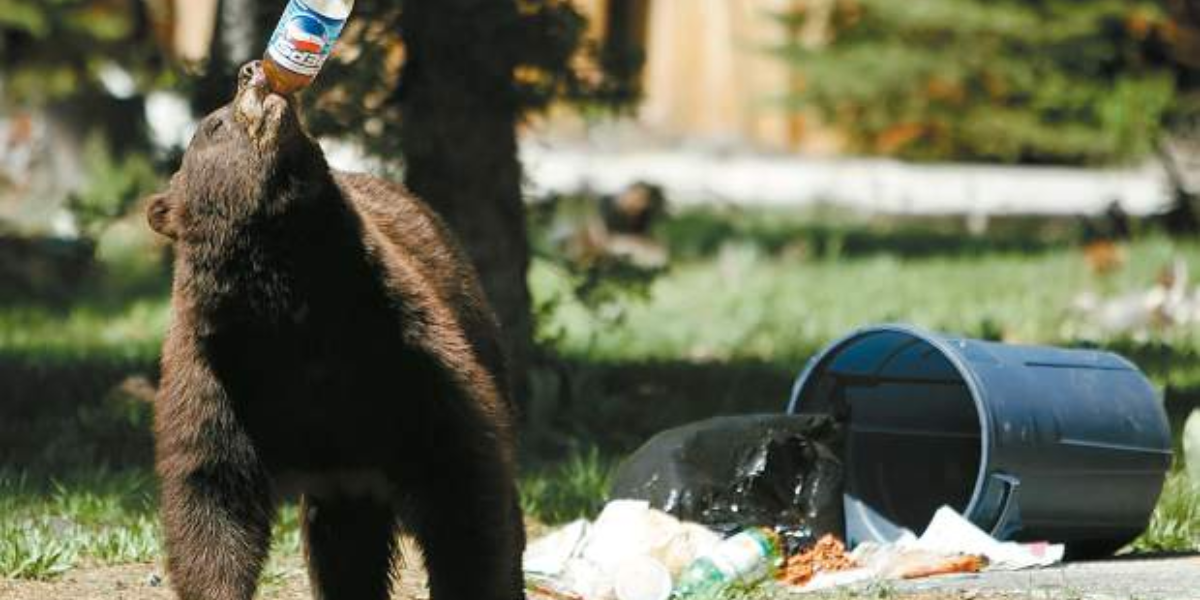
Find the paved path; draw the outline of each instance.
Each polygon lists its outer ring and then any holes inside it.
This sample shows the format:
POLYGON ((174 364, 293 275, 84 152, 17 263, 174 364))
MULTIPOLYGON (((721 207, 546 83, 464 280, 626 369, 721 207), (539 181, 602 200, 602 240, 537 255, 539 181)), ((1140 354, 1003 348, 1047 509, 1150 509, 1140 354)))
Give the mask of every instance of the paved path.
POLYGON ((967 598, 996 593, 1040 600, 1200 600, 1200 555, 1154 559, 1122 559, 1106 561, 1072 563, 1052 568, 1031 571, 986 573, 975 575, 953 576, 899 583, 893 588, 898 592, 956 592, 967 598))

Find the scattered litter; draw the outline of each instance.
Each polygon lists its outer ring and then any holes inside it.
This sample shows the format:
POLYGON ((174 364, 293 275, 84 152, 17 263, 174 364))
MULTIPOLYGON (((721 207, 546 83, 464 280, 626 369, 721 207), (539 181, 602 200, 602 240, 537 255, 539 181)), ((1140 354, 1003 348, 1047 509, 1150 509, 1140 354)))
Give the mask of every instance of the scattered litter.
POLYGON ((913 545, 915 549, 948 554, 965 554, 982 556, 988 560, 988 570, 1018 570, 1035 567, 1046 567, 1062 561, 1065 550, 1063 544, 1002 542, 996 540, 949 507, 944 506, 939 508, 925 532, 913 545))
POLYGON ((660 600, 708 597, 735 582, 751 584, 771 577, 787 590, 804 593, 864 582, 923 578, 941 575, 975 573, 986 570, 1015 570, 1050 566, 1063 560, 1064 548, 1062 544, 998 542, 948 506, 939 509, 920 538, 905 530, 898 541, 885 544, 864 542, 849 553, 838 536, 828 534, 793 553, 786 552, 785 540, 770 528, 751 527, 725 539, 700 524, 684 522, 650 507, 646 501, 618 500, 608 504, 594 523, 577 520, 529 545, 524 559, 530 595, 547 600, 660 600))
POLYGON ((694 561, 680 574, 675 590, 676 598, 705 598, 713 596, 733 583, 753 583, 765 579, 775 572, 783 560, 782 538, 770 529, 758 527, 747 529, 713 546, 694 561))
POLYGON ((525 569, 531 592, 555 600, 582 598, 588 600, 660 600, 663 588, 669 593, 674 579, 702 553, 720 542, 720 536, 701 525, 681 521, 670 515, 651 508, 646 501, 619 500, 608 503, 594 523, 576 521, 531 544, 525 554, 525 569))
POLYGON ((588 521, 580 519, 565 526, 529 545, 524 554, 524 568, 527 573, 551 576, 560 574, 567 563, 577 552, 586 538, 590 525, 588 521))
POLYGON ((527 596, 542 600, 587 600, 578 594, 564 588, 555 581, 546 579, 535 579, 527 577, 526 586, 527 596))
POLYGON ((646 183, 635 183, 617 194, 597 196, 590 194, 551 195, 533 206, 534 218, 545 223, 548 234, 546 240, 558 254, 572 262, 586 265, 615 262, 651 270, 664 268, 671 260, 667 247, 654 237, 654 227, 666 213, 667 201, 660 187, 646 183))
POLYGON ((1200 323, 1200 287, 1189 288, 1189 275, 1187 263, 1181 259, 1176 259, 1161 271, 1155 284, 1148 289, 1131 292, 1111 298, 1103 298, 1090 291, 1079 294, 1072 303, 1072 311, 1083 319, 1084 335, 1130 335, 1137 339, 1145 339, 1153 332, 1200 323))
POLYGON ((847 555, 845 547, 842 541, 831 535, 826 535, 819 540, 809 549, 788 558, 777 579, 782 583, 795 586, 805 586, 818 575, 852 570, 857 564, 847 555))
POLYGON ((984 569, 987 565, 986 559, 979 555, 925 550, 908 545, 863 543, 852 554, 852 558, 874 579, 886 580, 913 579, 956 573, 973 573, 984 569))
POLYGON ((975 573, 981 571, 986 565, 986 560, 982 557, 975 555, 945 556, 930 553, 928 560, 916 561, 907 565, 897 571, 897 575, 903 579, 915 579, 941 575, 961 573, 975 573))
POLYGON ((615 575, 614 591, 618 600, 666 600, 671 596, 673 581, 670 573, 664 565, 656 559, 648 556, 639 556, 625 561, 619 566, 615 575))
POLYGON ((1100 239, 1084 245, 1083 250, 1085 262, 1092 273, 1099 275, 1108 275, 1116 272, 1123 268, 1127 262, 1127 253, 1124 246, 1108 239, 1100 239))
POLYGON ((942 575, 1002 570, 1007 571, 1049 566, 1061 562, 1065 550, 1062 544, 1001 542, 994 539, 949 507, 942 506, 935 514, 924 534, 919 538, 906 531, 898 541, 886 544, 867 542, 858 545, 843 561, 838 556, 839 551, 844 551, 835 540, 825 541, 825 547, 811 559, 802 559, 800 555, 789 560, 782 582, 790 584, 793 591, 809 592, 866 581, 913 579, 942 575), (814 569, 808 581, 804 579, 806 562, 816 562, 816 555, 834 568, 814 569))
POLYGON ((1012 570, 1050 566, 1063 560, 1062 544, 1000 542, 946 505, 938 509, 921 537, 901 528, 895 541, 885 543, 863 542, 849 553, 843 541, 843 468, 838 457, 844 431, 832 417, 807 415, 761 415, 715 418, 664 432, 654 437, 623 464, 614 478, 612 497, 595 521, 577 520, 530 544, 524 558, 530 596, 547 600, 686 600, 713 596, 731 584, 755 584, 765 579, 790 591, 802 593, 865 582, 919 578, 993 570, 1012 570))

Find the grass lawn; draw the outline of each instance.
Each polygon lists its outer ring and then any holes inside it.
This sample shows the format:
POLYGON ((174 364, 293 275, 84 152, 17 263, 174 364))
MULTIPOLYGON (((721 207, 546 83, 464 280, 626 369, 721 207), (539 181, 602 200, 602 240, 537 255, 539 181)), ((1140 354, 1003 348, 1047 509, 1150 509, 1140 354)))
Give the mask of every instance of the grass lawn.
MULTIPOLYGON (((594 513, 602 504, 610 472, 619 459, 658 430, 710 415, 782 410, 791 380, 814 351, 856 327, 876 322, 901 321, 977 337, 1052 344, 1099 343, 1136 361, 1162 389, 1175 427, 1200 403, 1200 330, 1158 332, 1143 340, 1092 338, 1088 326, 1068 310, 1073 298, 1086 289, 1106 296, 1151 286, 1160 267, 1178 255, 1200 269, 1200 245, 1147 236, 1128 246, 1126 266, 1109 276, 1093 275, 1086 267, 1069 224, 998 223, 988 238, 969 238, 954 221, 890 222, 780 213, 695 211, 675 216, 659 231, 675 259, 642 298, 622 298, 599 307, 581 304, 571 290, 576 280, 553 260, 536 260, 531 276, 547 358, 534 375, 535 396, 528 412, 534 425, 524 448, 523 507, 536 523, 551 524, 594 513)), ((155 379, 157 345, 166 322, 165 279, 154 285, 137 284, 135 294, 112 288, 80 295, 87 300, 52 308, 21 302, 0 306, 0 524, 0 578, 52 579, 77 566, 145 562, 159 556, 154 480, 150 474, 149 410, 137 382, 155 379)), ((1170 479, 1151 526, 1135 547, 1146 550, 1200 549, 1200 493, 1177 470, 1170 479)), ((282 513, 277 555, 294 557, 299 547, 294 510, 282 513)))

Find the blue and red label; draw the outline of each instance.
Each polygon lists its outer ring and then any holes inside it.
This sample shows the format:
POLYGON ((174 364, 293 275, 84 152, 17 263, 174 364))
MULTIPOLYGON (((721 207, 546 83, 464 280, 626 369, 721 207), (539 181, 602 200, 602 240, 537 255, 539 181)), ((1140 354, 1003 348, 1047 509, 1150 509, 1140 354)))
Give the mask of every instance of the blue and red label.
POLYGON ((315 76, 331 52, 345 24, 346 19, 333 19, 323 15, 307 6, 303 0, 290 0, 272 36, 268 46, 268 53, 275 62, 287 69, 302 75, 315 76))

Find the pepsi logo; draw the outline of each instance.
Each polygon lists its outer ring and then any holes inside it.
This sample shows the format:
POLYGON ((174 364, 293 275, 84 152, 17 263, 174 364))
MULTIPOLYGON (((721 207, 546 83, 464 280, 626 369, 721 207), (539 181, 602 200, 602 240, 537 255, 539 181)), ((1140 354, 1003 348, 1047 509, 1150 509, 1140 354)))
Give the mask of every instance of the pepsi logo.
POLYGON ((292 19, 287 25, 284 35, 288 42, 298 51, 307 53, 318 54, 322 53, 328 43, 326 27, 319 21, 309 16, 299 15, 292 19))

